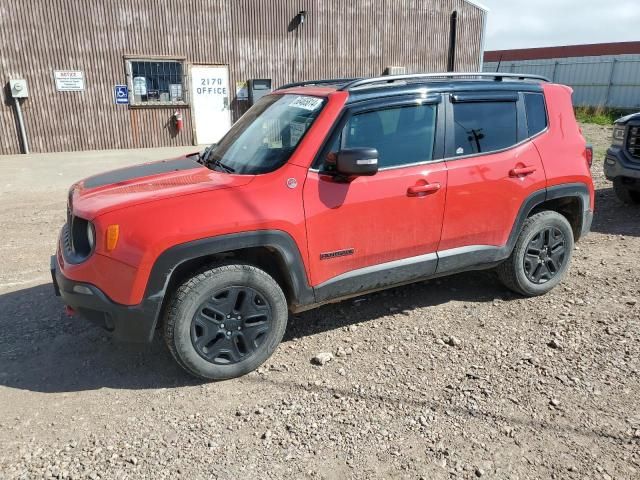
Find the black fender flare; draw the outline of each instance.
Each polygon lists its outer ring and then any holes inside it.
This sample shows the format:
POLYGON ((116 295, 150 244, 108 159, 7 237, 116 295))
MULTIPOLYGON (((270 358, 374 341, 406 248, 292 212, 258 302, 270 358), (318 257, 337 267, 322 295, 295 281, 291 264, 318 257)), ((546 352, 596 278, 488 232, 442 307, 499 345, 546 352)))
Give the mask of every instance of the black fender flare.
POLYGON ((580 201, 582 216, 580 230, 582 235, 586 234, 590 230, 592 213, 590 207, 591 196, 589 187, 583 183, 572 183, 553 186, 547 188, 533 193, 523 202, 505 247, 506 258, 510 255, 514 248, 524 223, 534 209, 545 202, 562 198, 576 198, 580 201))
POLYGON ((286 265, 293 297, 291 302, 295 305, 306 305, 314 303, 315 299, 313 290, 308 282, 306 272, 300 251, 296 243, 288 233, 278 230, 259 230, 222 235, 183 243, 169 248, 159 255, 153 265, 148 279, 143 302, 156 310, 155 315, 157 319, 172 276, 176 269, 185 262, 217 254, 255 247, 269 247, 276 251, 286 265))

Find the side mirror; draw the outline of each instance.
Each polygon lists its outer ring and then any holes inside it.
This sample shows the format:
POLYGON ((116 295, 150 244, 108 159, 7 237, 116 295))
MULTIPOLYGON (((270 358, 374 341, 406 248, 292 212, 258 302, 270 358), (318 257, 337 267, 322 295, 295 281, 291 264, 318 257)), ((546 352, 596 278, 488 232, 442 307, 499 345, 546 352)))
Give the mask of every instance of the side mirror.
POLYGON ((375 175, 378 171, 378 151, 374 148, 354 148, 350 149, 344 149, 338 152, 335 157, 336 172, 340 175, 347 177, 370 176, 375 175))

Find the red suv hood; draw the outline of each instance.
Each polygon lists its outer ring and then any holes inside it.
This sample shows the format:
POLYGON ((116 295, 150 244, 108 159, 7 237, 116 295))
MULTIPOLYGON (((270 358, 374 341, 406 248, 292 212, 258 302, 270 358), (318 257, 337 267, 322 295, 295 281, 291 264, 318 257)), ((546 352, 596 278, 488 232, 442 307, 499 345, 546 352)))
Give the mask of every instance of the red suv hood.
POLYGON ((250 182, 255 177, 235 175, 213 171, 187 157, 182 157, 175 159, 143 164, 107 172, 82 180, 73 186, 70 195, 74 214, 89 220, 107 212, 160 199, 244 185, 250 182))

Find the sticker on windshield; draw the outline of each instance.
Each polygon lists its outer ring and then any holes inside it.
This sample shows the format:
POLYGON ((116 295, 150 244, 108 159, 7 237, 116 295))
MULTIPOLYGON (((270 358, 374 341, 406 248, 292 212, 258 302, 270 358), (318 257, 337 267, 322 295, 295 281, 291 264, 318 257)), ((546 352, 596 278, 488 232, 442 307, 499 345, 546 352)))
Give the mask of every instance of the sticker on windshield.
POLYGON ((302 96, 298 96, 294 101, 288 105, 291 107, 299 108, 310 111, 314 111, 319 108, 322 104, 323 100, 319 98, 314 97, 302 96))
POLYGON ((306 124, 304 123, 292 121, 290 125, 290 138, 291 136, 290 143, 292 145, 296 145, 304 134, 306 130, 306 124))

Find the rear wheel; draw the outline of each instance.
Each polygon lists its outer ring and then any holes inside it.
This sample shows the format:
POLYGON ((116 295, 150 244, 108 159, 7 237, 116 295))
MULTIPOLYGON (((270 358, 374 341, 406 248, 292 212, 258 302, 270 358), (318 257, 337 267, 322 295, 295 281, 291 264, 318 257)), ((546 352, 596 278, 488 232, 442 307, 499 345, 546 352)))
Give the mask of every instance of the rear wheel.
POLYGON ((636 182, 631 183, 626 179, 622 177, 618 177, 614 179, 613 185, 615 193, 619 200, 620 200, 624 203, 632 205, 635 204, 640 204, 640 188, 636 182))
POLYGON ((269 358, 281 340, 287 324, 288 311, 286 299, 277 282, 265 272, 250 265, 236 264, 216 267, 198 274, 183 284, 177 291, 168 310, 164 331, 166 344, 177 362, 189 373, 200 378, 219 380, 237 377, 252 371, 269 358))
POLYGON ((497 268, 497 272, 504 285, 517 293, 527 296, 537 296, 547 293, 560 283, 566 275, 572 256, 574 245, 573 232, 571 226, 565 217, 553 211, 544 211, 529 217, 525 223, 511 255, 506 261, 497 268))

